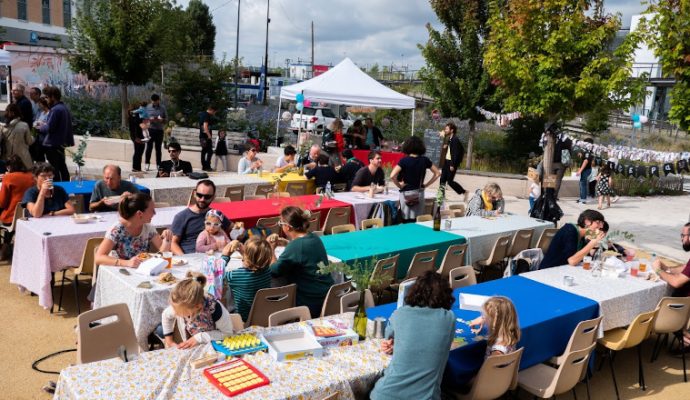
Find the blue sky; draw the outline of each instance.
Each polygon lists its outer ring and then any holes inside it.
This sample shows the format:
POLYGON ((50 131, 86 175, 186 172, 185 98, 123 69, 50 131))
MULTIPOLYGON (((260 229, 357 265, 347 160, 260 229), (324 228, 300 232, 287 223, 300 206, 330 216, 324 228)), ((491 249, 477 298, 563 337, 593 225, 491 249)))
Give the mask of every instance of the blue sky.
MULTIPOLYGON (((427 0, 270 0, 269 61, 270 66, 286 66, 286 59, 309 61, 311 56, 310 25, 314 21, 315 37, 315 64, 337 63, 346 56, 362 67, 374 64, 395 66, 405 65, 414 70, 425 64, 416 44, 425 42, 428 36, 425 26, 427 22, 440 25, 427 0)), ((239 53, 245 65, 259 65, 264 55, 267 0, 241 0, 240 41, 239 53)), ((228 60, 234 57, 237 22, 237 0, 204 0, 211 10, 217 30, 216 41, 216 58, 222 58, 224 52, 228 60)), ((609 0, 604 3, 607 12, 622 14, 622 26, 629 27, 631 15, 640 13, 645 7, 639 1, 609 0)), ((178 0, 185 7, 189 0, 178 0)))

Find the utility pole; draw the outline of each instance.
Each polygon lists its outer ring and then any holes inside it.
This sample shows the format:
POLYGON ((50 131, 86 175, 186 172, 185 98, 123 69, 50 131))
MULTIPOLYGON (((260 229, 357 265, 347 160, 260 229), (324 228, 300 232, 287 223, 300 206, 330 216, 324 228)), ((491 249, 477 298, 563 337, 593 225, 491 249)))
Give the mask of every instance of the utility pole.
POLYGON ((311 78, 315 77, 314 76, 314 25, 312 20, 311 22, 311 78))
POLYGON ((238 102, 239 82, 239 44, 240 22, 240 10, 241 0, 238 0, 237 15, 237 21, 236 44, 235 60, 234 64, 235 70, 234 82, 235 86, 234 101, 234 107, 237 112, 239 101, 238 102))
POLYGON ((265 72, 264 77, 264 85, 263 104, 268 106, 268 85, 267 81, 268 69, 268 45, 269 35, 270 13, 270 0, 267 0, 267 9, 266 32, 265 52, 264 59, 264 68, 265 72))

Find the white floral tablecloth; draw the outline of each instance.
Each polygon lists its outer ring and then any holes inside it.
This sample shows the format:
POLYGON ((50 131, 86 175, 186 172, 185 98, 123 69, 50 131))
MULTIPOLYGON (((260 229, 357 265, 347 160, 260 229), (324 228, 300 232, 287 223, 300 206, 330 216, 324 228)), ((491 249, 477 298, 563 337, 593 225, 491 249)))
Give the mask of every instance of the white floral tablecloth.
MULTIPOLYGON (((191 190, 195 188, 198 181, 187 177, 172 177, 168 178, 146 178, 137 180, 137 184, 147 187, 150 191, 152 198, 157 202, 164 202, 168 203, 172 206, 182 206, 187 205, 191 192, 191 190)), ((232 186, 245 186, 245 195, 254 195, 258 184, 266 184, 265 180, 259 178, 255 175, 223 174, 208 177, 216 184, 216 192, 217 196, 223 196, 227 187, 232 186)))
MULTIPOLYGON (((83 224, 77 224, 69 217, 58 217, 32 218, 25 221, 21 220, 17 222, 14 252, 11 271, 10 282, 21 286, 38 295, 39 304, 47 309, 52 306, 53 302, 50 284, 51 280, 51 273, 63 270, 67 267, 78 266, 81 261, 87 239, 94 237, 103 237, 106 230, 114 224, 118 218, 117 213, 113 212, 98 213, 99 220, 83 224)), ((167 207, 157 209, 151 223, 157 227, 166 227, 170 226, 174 217, 184 207, 167 207)))
MULTIPOLYGON (((399 191, 396 189, 390 189, 388 194, 378 193, 380 194, 375 194, 373 198, 368 197, 368 193, 352 192, 340 192, 334 193, 334 199, 351 204, 354 211, 356 229, 361 229, 361 221, 367 219, 374 205, 389 200, 399 205, 399 191)), ((425 193, 425 198, 427 199, 435 197, 435 193, 427 190, 425 193)))
POLYGON ((600 313, 603 317, 602 325, 604 331, 629 325, 638 314, 653 310, 661 298, 671 294, 671 288, 663 281, 654 282, 640 277, 633 277, 628 274, 625 278, 603 277, 593 277, 590 270, 585 270, 580 267, 560 266, 521 274, 520 276, 596 301, 600 306, 600 313), (569 287, 564 284, 565 275, 573 276, 575 285, 569 287))
MULTIPOLYGON (((504 214, 498 217, 492 217, 488 218, 476 216, 455 218, 451 218, 452 224, 450 231, 445 229, 445 219, 442 224, 442 230, 465 237, 468 244, 468 249, 466 255, 469 264, 482 260, 487 259, 490 255, 496 240, 500 237, 506 235, 513 235, 517 230, 524 229, 534 229, 534 233, 532 239, 532 247, 536 246, 537 241, 544 229, 553 227, 553 223, 524 216, 508 214, 504 214)), ((418 223, 422 225, 432 227, 433 221, 418 223)))
MULTIPOLYGON (((210 351, 210 345, 203 345, 190 350, 171 349, 142 353, 137 360, 127 363, 114 359, 69 367, 61 370, 54 399, 215 399, 224 398, 220 391, 210 384, 203 375, 203 369, 193 370, 188 362, 210 351)), ((373 385, 390 361, 390 357, 379 352, 380 340, 370 339, 356 345, 326 349, 325 357, 319 358, 310 357, 289 362, 276 362, 265 352, 244 356, 246 360, 267 376, 271 383, 234 397, 238 399, 258 399, 262 400, 277 399, 320 399, 339 391, 339 400, 366 398, 373 385)), ((343 321, 352 320, 343 315, 343 321)), ((262 327, 255 330, 262 331, 262 327)))

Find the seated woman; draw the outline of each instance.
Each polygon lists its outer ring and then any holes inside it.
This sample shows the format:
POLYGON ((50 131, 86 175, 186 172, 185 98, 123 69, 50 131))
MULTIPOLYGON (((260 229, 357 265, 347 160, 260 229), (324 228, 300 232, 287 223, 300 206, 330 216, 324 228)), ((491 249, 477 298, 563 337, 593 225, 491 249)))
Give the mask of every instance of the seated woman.
POLYGON ((278 259, 273 255, 274 261, 270 268, 273 276, 278 277, 285 277, 289 284, 297 283, 296 305, 309 307, 312 317, 319 317, 322 305, 328 291, 334 282, 330 274, 318 274, 318 264, 322 262, 327 265, 328 260, 325 248, 320 238, 312 233, 306 233, 309 226, 309 212, 294 206, 288 206, 282 210, 279 223, 284 234, 290 241, 278 259))
POLYGON ((256 157, 257 150, 255 147, 251 147, 245 152, 245 157, 241 158, 238 164, 238 174, 244 174, 257 173, 261 169, 262 165, 262 161, 256 157))
POLYGON ((20 203, 25 192, 34 185, 32 173, 28 172, 25 165, 19 156, 13 155, 9 157, 7 164, 8 173, 5 174, 2 181, 2 186, 0 189, 0 208, 2 211, 0 214, 0 220, 3 225, 11 225, 13 221, 16 207, 20 203))
POLYGON ((482 189, 478 189, 468 204, 468 208, 466 216, 497 216, 504 212, 505 203, 504 202, 501 189, 496 183, 489 183, 482 189))
POLYGON ((27 208, 30 215, 35 218, 39 218, 44 216, 67 215, 72 215, 75 211, 73 206, 69 200, 69 196, 62 187, 53 185, 53 178, 56 170, 48 163, 36 163, 33 169, 33 175, 36 182, 36 186, 29 188, 24 194, 22 201, 22 205, 27 208))
POLYGON ((381 347, 382 351, 393 356, 383 375, 376 384, 371 394, 372 400, 393 399, 441 399, 441 382, 454 335, 455 323, 455 315, 450 309, 454 300, 448 281, 434 271, 428 271, 415 281, 405 298, 405 306, 395 310, 391 316, 386 332, 387 340, 383 341, 381 347))
POLYGON ((154 203, 149 195, 144 193, 137 193, 124 196, 119 205, 119 221, 108 230, 103 241, 96 252, 95 263, 100 264, 137 268, 142 261, 138 254, 149 252, 150 246, 159 251, 169 251, 173 232, 167 229, 159 235, 156 230, 150 223, 155 214, 154 203), (115 257, 111 255, 111 251, 115 253, 115 257))

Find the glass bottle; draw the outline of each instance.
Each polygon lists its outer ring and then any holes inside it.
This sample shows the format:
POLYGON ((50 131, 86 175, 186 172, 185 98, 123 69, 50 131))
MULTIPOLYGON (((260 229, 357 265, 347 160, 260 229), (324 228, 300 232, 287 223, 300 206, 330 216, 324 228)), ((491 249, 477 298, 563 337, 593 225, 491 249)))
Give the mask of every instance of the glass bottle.
POLYGON ((433 230, 438 231, 442 230, 441 229, 441 215, 440 211, 441 207, 438 203, 435 208, 435 212, 433 218, 433 230))
POLYGON ((357 309, 355 313, 353 330, 358 334, 360 340, 365 340, 366 336, 367 324, 367 316, 365 306, 365 290, 360 290, 360 297, 357 309))

